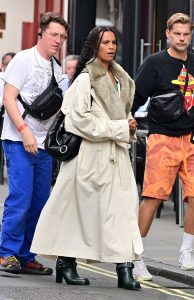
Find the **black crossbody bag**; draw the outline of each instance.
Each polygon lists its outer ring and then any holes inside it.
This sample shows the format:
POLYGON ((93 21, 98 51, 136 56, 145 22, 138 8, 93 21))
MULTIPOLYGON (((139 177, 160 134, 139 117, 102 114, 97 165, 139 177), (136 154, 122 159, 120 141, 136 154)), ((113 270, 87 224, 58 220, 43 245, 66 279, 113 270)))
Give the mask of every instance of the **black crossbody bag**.
POLYGON ((33 117, 40 120, 46 120, 48 119, 59 111, 61 107, 63 99, 62 91, 57 82, 55 78, 54 73, 53 61, 51 59, 52 74, 51 81, 48 87, 44 90, 42 94, 41 94, 30 104, 26 103, 22 98, 20 94, 18 95, 18 99, 22 104, 25 110, 22 116, 24 119, 28 113, 29 114, 33 117))
POLYGON ((184 88, 184 92, 183 93, 179 90, 174 90, 166 91, 165 93, 151 97, 150 102, 148 108, 148 119, 157 123, 167 123, 175 121, 182 115, 187 112, 186 111, 184 103, 184 96, 186 92, 188 84, 189 76, 188 77, 189 71, 188 72, 189 66, 189 59, 187 65, 187 70, 184 88))

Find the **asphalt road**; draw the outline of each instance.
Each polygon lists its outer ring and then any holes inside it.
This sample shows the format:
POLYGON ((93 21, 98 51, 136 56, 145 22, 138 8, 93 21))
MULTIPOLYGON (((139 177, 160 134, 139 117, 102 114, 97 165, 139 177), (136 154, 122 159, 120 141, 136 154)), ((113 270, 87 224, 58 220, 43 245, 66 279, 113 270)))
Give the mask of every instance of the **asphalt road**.
MULTIPOLYGON (((132 300, 157 299, 161 300, 180 299, 194 299, 194 288, 192 287, 156 276, 154 277, 154 281, 150 282, 141 282, 142 288, 140 291, 135 291, 119 289, 117 287, 117 279, 115 271, 115 266, 112 264, 100 264, 86 265, 84 261, 81 261, 78 265, 78 272, 80 276, 84 276, 90 278, 90 286, 69 286, 64 282, 60 284, 55 283, 55 271, 53 276, 21 275, 13 275, 2 272, 0 274, 0 300, 59 300, 63 299, 68 300, 125 300, 127 299, 132 300)), ((40 260, 50 266, 55 267, 55 261, 41 258, 40 260)))
MULTIPOLYGON (((80 275, 90 279, 90 286, 83 287, 79 286, 69 286, 64 282, 61 284, 55 284, 55 271, 53 276, 19 275, 12 275, 4 272, 0 272, 0 300, 76 300, 145 300, 160 300, 183 299, 194 300, 194 287, 189 286, 179 282, 172 281, 155 275, 152 282, 141 282, 142 289, 139 291, 129 291, 117 288, 117 279, 115 271, 115 265, 111 264, 100 264, 86 265, 83 260, 78 264, 79 268, 78 271, 80 275)), ((177 260, 179 254, 177 250, 180 243, 180 228, 175 224, 173 215, 167 216, 173 209, 166 207, 162 214, 161 219, 155 219, 155 225, 152 229, 146 245, 149 254, 155 264, 159 261, 164 261, 171 269, 175 265, 174 270, 181 272, 176 266, 177 260), (160 239, 158 240, 159 227, 164 229, 160 233, 160 239), (171 236, 171 242, 169 242, 171 236)), ((6 179, 5 180, 5 185, 0 187, 0 221, 2 216, 3 206, 3 201, 7 194, 6 179)), ((55 261, 41 257, 37 260, 51 267, 55 268, 55 261)), ((192 275, 193 271, 188 274, 192 275)))

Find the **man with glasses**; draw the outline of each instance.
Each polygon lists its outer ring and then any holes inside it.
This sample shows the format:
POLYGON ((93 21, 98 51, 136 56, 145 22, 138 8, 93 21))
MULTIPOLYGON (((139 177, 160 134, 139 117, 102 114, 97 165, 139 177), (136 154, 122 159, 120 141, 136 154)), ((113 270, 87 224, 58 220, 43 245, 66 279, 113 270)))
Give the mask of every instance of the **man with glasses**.
POLYGON ((50 12, 45 14, 41 18, 37 44, 32 48, 18 52, 12 60, 5 71, 4 78, 5 83, 3 101, 5 111, 4 124, 1 136, 6 159, 7 167, 9 193, 5 201, 2 223, 2 227, 0 247, 0 270, 13 273, 23 273, 45 275, 51 275, 53 270, 44 266, 35 260, 35 254, 29 252, 35 228, 41 211, 49 196, 51 183, 52 171, 52 158, 48 155, 44 149, 44 142, 47 130, 55 116, 43 121, 36 119, 29 114, 23 116, 24 109, 21 103, 17 100, 19 93, 25 102, 31 104, 48 86, 51 80, 53 65, 54 75, 58 83, 61 80, 62 74, 61 68, 53 57, 60 49, 63 43, 66 39, 69 26, 61 15, 50 12))
POLYGON ((62 34, 54 32, 49 32, 45 30, 42 30, 41 32, 40 30, 39 36, 43 36, 40 34, 42 32, 44 32, 50 36, 53 40, 58 40, 59 37, 62 43, 63 42, 66 40, 67 37, 66 34, 62 34))

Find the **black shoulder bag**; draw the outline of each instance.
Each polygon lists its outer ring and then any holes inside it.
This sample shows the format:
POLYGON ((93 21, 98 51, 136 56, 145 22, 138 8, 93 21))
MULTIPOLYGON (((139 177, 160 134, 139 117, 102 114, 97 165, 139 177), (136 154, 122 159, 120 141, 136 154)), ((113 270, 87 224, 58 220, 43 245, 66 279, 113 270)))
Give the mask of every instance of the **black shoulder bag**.
POLYGON ((64 126, 65 120, 65 116, 61 110, 56 116, 53 122, 48 130, 44 144, 45 146, 45 150, 52 156, 56 159, 60 161, 68 161, 74 158, 78 154, 80 146, 82 139, 81 137, 74 134, 66 131, 64 126))
POLYGON ((22 104, 25 110, 23 116, 21 117, 25 118, 26 115, 29 114, 33 117, 40 120, 46 120, 48 119, 59 111, 61 107, 63 99, 62 91, 59 87, 54 75, 54 71, 53 62, 51 59, 52 74, 51 81, 49 85, 43 93, 38 96, 30 105, 24 101, 23 100, 20 94, 18 95, 18 99, 22 104))
POLYGON ((157 123, 166 123, 176 121, 180 116, 186 112, 186 111, 184 103, 184 95, 185 95, 188 84, 188 71, 189 65, 187 65, 187 70, 184 88, 184 92, 183 93, 179 90, 172 90, 159 95, 156 95, 151 98, 150 101, 148 108, 148 119, 157 123))
MULTIPOLYGON (((82 139, 81 137, 74 134, 65 130, 65 116, 61 110, 56 116, 53 122, 47 132, 46 138, 44 143, 45 149, 48 153, 56 159, 60 161, 68 161, 74 158, 78 154, 80 147, 80 146, 82 139)), ((93 102, 93 97, 91 95, 91 107, 93 102)))

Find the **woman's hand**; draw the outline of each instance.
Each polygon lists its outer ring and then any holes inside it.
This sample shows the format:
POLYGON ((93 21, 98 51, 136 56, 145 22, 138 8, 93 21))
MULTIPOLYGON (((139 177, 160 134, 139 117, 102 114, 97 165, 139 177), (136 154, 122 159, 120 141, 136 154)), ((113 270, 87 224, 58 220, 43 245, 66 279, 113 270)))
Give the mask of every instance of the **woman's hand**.
POLYGON ((130 133, 130 134, 134 134, 137 128, 137 124, 138 125, 135 119, 132 119, 128 120, 129 127, 130 133))

